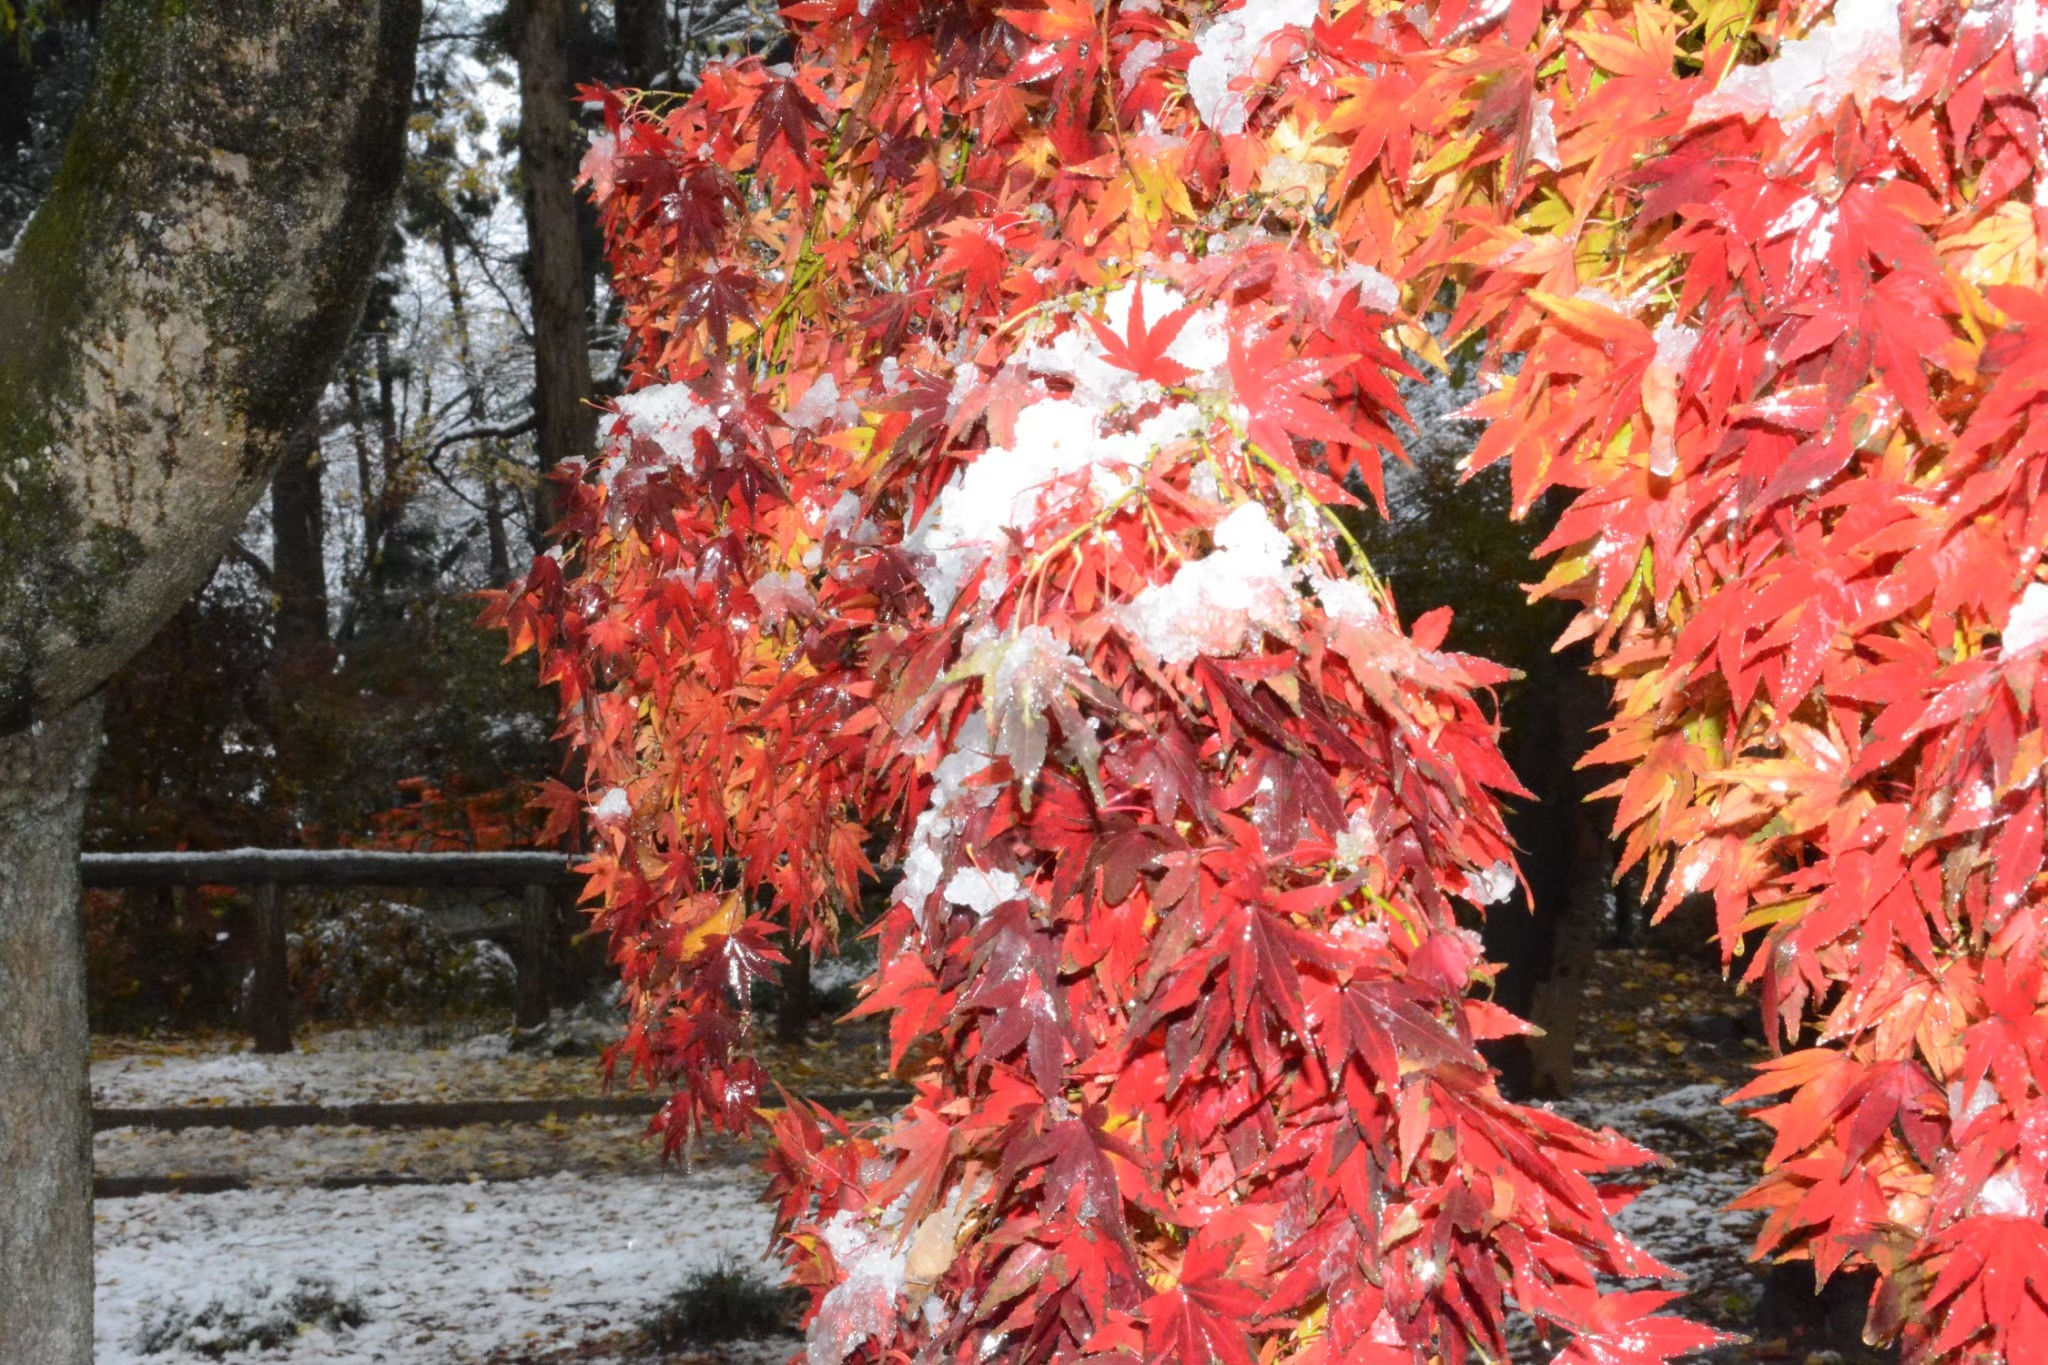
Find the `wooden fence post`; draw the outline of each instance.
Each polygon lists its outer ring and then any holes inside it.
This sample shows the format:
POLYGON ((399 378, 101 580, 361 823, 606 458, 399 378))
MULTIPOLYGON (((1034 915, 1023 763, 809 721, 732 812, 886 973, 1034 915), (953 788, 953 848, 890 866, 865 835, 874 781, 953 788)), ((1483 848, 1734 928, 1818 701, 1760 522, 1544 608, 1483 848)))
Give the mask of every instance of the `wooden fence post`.
POLYGON ((288 1053, 292 1051, 290 1018, 286 928, 281 891, 277 882, 264 882, 256 887, 255 971, 251 1000, 252 1025, 257 1053, 288 1053))
POLYGON ((545 1023, 549 1014, 548 968, 551 900, 548 886, 530 883, 524 889, 519 922, 517 966, 517 998, 515 1025, 520 1028, 533 1028, 545 1023))

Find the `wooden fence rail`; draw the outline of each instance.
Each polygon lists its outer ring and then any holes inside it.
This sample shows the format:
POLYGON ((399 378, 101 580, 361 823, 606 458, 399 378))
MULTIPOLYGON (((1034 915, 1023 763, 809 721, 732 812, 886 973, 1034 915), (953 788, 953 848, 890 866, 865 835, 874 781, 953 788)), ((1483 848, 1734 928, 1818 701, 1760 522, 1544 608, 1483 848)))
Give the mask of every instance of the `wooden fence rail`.
POLYGON ((81 882, 88 888, 183 886, 242 886, 256 890, 255 974, 250 1002, 256 1051, 281 1054, 292 1049, 282 888, 292 886, 416 888, 493 887, 523 890, 515 958, 518 974, 517 1025, 528 1028, 546 1020, 548 1009, 546 962, 549 943, 549 891, 581 882, 568 856, 549 852, 420 853, 362 850, 241 849, 213 852, 86 853, 80 859, 81 882))

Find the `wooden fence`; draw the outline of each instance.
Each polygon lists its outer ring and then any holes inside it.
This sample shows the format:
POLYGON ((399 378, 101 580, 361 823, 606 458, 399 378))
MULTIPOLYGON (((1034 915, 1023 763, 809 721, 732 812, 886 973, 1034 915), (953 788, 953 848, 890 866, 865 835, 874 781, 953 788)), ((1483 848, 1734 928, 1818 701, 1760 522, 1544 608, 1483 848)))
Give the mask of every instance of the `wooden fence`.
POLYGON ((412 888, 503 888, 523 891, 514 956, 518 973, 516 1024, 527 1028, 546 1020, 548 1009, 546 966, 550 942, 549 901, 553 888, 579 885, 582 880, 566 855, 546 852, 422 853, 358 850, 243 849, 212 852, 87 853, 80 860, 81 881, 88 888, 191 886, 249 887, 256 892, 255 966, 250 1011, 257 1052, 280 1053, 292 1050, 283 889, 296 886, 412 888))

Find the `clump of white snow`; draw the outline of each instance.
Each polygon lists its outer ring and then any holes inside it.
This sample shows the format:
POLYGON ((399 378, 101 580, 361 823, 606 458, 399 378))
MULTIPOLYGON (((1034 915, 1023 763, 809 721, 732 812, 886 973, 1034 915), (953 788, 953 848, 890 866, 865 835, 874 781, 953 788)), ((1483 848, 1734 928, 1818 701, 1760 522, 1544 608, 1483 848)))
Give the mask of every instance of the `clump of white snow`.
POLYGON ((1476 905, 1488 905, 1505 901, 1514 891, 1516 884, 1515 870, 1508 862, 1499 861, 1487 868, 1469 875, 1462 895, 1476 905))
POLYGON ((1752 121, 1769 114, 1789 130, 1799 129, 1815 118, 1831 115, 1846 98, 1865 103, 1878 98, 1905 99, 1910 87, 1902 65, 1901 16, 1898 0, 1836 0, 1831 22, 1815 28, 1807 37, 1785 40, 1771 61, 1731 71, 1717 89, 1697 102, 1691 117, 1695 124, 1733 115, 1752 121))
POLYGON ((791 427, 815 431, 829 424, 850 425, 859 419, 859 408, 849 400, 842 398, 836 379, 831 373, 820 376, 797 402, 789 408, 785 418, 791 427))
POLYGON ((949 612, 964 580, 987 559, 1007 545, 1013 534, 1027 532, 1042 518, 1060 481, 1088 472, 1091 485, 1113 493, 1119 486, 1120 471, 1107 464, 1096 468, 1098 457, 1119 460, 1124 451, 1101 446, 1098 410, 1080 401, 1050 398, 1030 405, 1017 415, 1013 448, 990 447, 954 476, 905 544, 929 558, 919 577, 936 612, 949 612))
POLYGON ((1319 574, 1310 574, 1310 584, 1328 616, 1339 623, 1364 626, 1376 622, 1381 614, 1377 598, 1368 586, 1355 580, 1330 578, 1319 574))
POLYGON ((2008 656, 2036 646, 2048 638, 2048 585, 2036 582, 2029 585, 2013 608, 2001 637, 2003 652, 2008 656))
POLYGON ((1993 1176, 1981 1187, 1976 1200, 1976 1210, 1980 1215, 1989 1216, 2038 1219, 2040 1211, 2017 1170, 2010 1167, 1993 1176))
MULTIPOLYGON (((1337 862, 1348 870, 1356 871, 1379 850, 1377 837, 1367 813, 1361 809, 1351 813, 1346 829, 1337 833, 1334 843, 1337 862)), ((1380 931, 1384 939, 1384 928, 1380 931)))
POLYGON ((1243 132, 1249 118, 1245 94, 1232 88, 1234 81, 1250 73, 1267 40, 1287 27, 1312 27, 1319 13, 1318 0, 1249 0, 1239 9, 1216 17, 1196 38, 1197 55, 1191 60, 1187 75, 1189 95, 1204 124, 1225 136, 1243 132))
POLYGON ((600 823, 622 821, 630 817, 632 810, 630 797, 625 788, 614 787, 607 790, 599 801, 590 806, 591 817, 600 823))
POLYGON ((1199 655, 1224 657, 1241 651, 1253 629, 1289 634, 1297 621, 1298 601, 1286 563, 1291 547, 1261 505, 1247 502, 1230 513, 1214 528, 1215 551, 1202 559, 1182 564, 1171 581, 1147 587, 1118 611, 1120 623, 1133 639, 1166 663, 1185 664, 1199 655))
POLYGON ((618 398, 618 411, 626 418, 630 435, 624 440, 616 442, 599 475, 602 482, 625 463, 633 436, 653 442, 672 465, 692 474, 697 469, 694 435, 714 422, 714 413, 683 383, 650 386, 618 398))
POLYGON ((1659 322, 1652 335, 1656 346, 1655 359, 1675 372, 1682 371, 1696 347, 1700 336, 1698 329, 1667 318, 1659 322))
MULTIPOLYGON (((1151 452, 1190 433, 1201 419, 1192 405, 1173 403, 1129 432, 1103 434, 1104 409, 1079 397, 1042 399, 1018 413, 1011 447, 990 447, 953 478, 904 544, 925 559, 919 578, 936 612, 949 612, 967 578, 987 560, 1006 554, 1013 544, 1028 545, 1053 512, 1086 495, 1107 504, 1128 491, 1151 452)), ((1002 588, 991 578, 983 592, 991 600, 1002 588)))
POLYGON ((985 916, 998 906, 1018 898, 1023 890, 1021 882, 1013 873, 1000 869, 983 870, 972 866, 957 870, 944 888, 945 899, 950 903, 963 906, 974 911, 978 916, 985 916))
POLYGON ((835 1214, 820 1230, 845 1278, 825 1296, 807 1334, 808 1365, 838 1365, 864 1342, 885 1335, 896 1317, 896 1300, 907 1284, 907 1251, 894 1229, 870 1227, 856 1212, 843 1210, 835 1214))
MULTIPOLYGON (((1022 352, 1019 359, 1031 374, 1070 380, 1075 399, 1103 411, 1157 400, 1162 394, 1157 385, 1112 362, 1093 328, 1079 323, 1022 352)), ((1165 350, 1166 357, 1191 371, 1190 383, 1198 387, 1214 387, 1228 359, 1227 306, 1215 302, 1187 318, 1165 350)), ((1188 305, 1180 290, 1159 280, 1128 281, 1102 299, 1102 322, 1117 337, 1128 337, 1134 306, 1141 297, 1146 329, 1156 329, 1164 319, 1188 305)))
POLYGON ((968 786, 970 780, 993 761, 986 719, 978 712, 961 725, 956 747, 936 766, 934 790, 913 828, 895 897, 919 913, 940 884, 946 867, 945 852, 973 810, 995 799, 994 788, 968 786))
POLYGON ((1380 313, 1393 313, 1399 310, 1401 300, 1400 289, 1396 282, 1375 268, 1360 262, 1349 262, 1334 276, 1339 289, 1357 288, 1362 306, 1380 313))
POLYGON ((751 590, 766 622, 774 624, 793 616, 807 616, 816 612, 816 602, 808 582, 803 574, 791 571, 764 573, 753 582, 751 590))
POLYGON ((1122 87, 1127 90, 1138 82, 1143 76, 1165 53, 1165 44, 1155 39, 1141 39, 1127 51, 1118 68, 1119 79, 1122 87))
POLYGON ((1562 171, 1554 114, 1554 101, 1546 96, 1535 100, 1529 140, 1528 160, 1554 171, 1562 171))

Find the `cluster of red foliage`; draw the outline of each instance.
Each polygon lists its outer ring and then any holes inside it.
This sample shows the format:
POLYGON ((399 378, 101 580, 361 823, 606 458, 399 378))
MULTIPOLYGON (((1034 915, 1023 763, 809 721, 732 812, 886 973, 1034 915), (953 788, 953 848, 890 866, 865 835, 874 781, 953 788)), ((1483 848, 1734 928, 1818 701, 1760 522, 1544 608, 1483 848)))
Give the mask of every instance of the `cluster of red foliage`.
POLYGON ((1571 1337, 1570 1361, 1655 1362, 1713 1337, 1595 1279, 1655 1271, 1605 1220, 1617 1196, 1593 1182, 1647 1154, 1501 1099, 1473 1043, 1518 1025, 1469 992, 1489 975, 1450 901, 1492 902, 1515 876, 1492 792, 1514 790, 1475 692, 1499 671, 1440 649, 1443 621, 1400 627, 1393 602, 1330 514, 1354 472, 1378 497, 1407 362, 1480 333, 1492 379, 1476 463, 1511 457, 1518 500, 1575 488, 1544 589, 1576 598, 1620 699, 1604 758, 1633 765, 1619 792, 1631 857, 1674 860, 1669 893, 1713 892, 1729 949, 1760 934, 1752 972, 1787 1036, 1816 1032, 1752 1089, 1791 1090, 1763 1185, 1767 1247, 1883 1272, 1872 1324, 1921 1359, 2005 1358, 2048 1336, 2048 1012, 2042 1008, 2040 655, 2048 465, 2026 422, 2045 391, 2034 170, 2048 155, 2034 101, 2048 46, 2037 1, 1750 3, 1242 4, 811 0, 788 7, 796 63, 718 67, 681 103, 603 93, 609 127, 585 167, 608 232, 636 369, 604 459, 573 486, 564 547, 496 608, 518 648, 538 645, 591 779, 551 797, 557 821, 592 818, 594 886, 635 1006, 623 1059, 676 1094, 668 1131, 746 1123, 759 1090, 742 1002, 783 924, 824 945, 880 830, 905 868, 867 1010, 890 1010, 896 1063, 920 1098, 879 1136, 792 1110, 774 1163, 786 1255, 815 1294, 811 1359, 1459 1360, 1498 1357, 1509 1302, 1571 1337))
POLYGON ((530 808, 531 791, 523 784, 509 784, 472 793, 459 773, 443 781, 420 776, 399 780, 397 803, 368 817, 369 830, 361 846, 419 852, 446 851, 501 851, 533 845, 542 825, 530 808))

